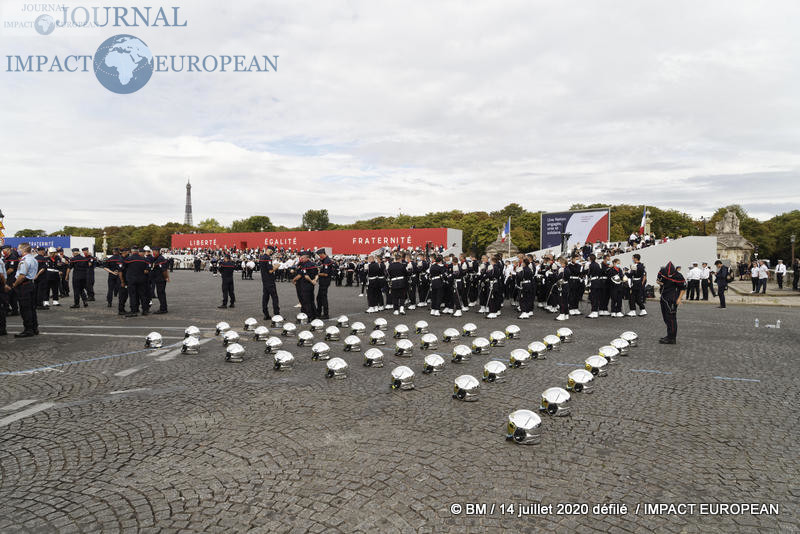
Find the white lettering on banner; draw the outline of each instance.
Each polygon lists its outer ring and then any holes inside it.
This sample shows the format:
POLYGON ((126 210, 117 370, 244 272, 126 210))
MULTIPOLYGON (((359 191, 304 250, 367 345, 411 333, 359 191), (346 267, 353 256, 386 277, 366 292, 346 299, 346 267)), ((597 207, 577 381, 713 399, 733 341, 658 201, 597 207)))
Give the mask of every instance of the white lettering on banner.
POLYGON ((217 240, 215 239, 204 240, 198 239, 194 239, 196 240, 190 240, 188 245, 191 247, 196 246, 216 246, 217 244, 217 240))
POLYGON ((269 245, 297 245, 297 238, 264 238, 264 244, 269 245))
POLYGON ((357 244, 361 245, 366 244, 400 244, 411 245, 413 240, 412 235, 405 236, 398 236, 394 237, 384 236, 362 237, 352 237, 352 244, 357 244))

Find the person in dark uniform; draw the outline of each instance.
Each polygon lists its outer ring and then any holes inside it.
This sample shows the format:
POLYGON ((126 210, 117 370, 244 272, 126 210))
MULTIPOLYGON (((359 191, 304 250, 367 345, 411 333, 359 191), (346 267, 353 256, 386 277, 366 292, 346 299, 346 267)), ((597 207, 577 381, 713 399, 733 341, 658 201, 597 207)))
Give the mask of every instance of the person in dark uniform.
POLYGON ((309 321, 316 319, 317 315, 314 299, 314 286, 318 284, 319 270, 316 264, 310 260, 311 253, 303 250, 300 254, 300 261, 297 266, 296 273, 293 281, 297 286, 301 307, 301 311, 307 315, 309 321))
POLYGON ((112 307, 113 298, 119 294, 120 284, 120 278, 119 274, 122 270, 122 266, 124 262, 123 258, 120 256, 118 248, 114 248, 111 256, 107 257, 103 266, 102 269, 108 273, 107 288, 107 294, 106 298, 108 307, 112 307))
POLYGON ((647 278, 645 267, 641 260, 640 254, 634 254, 633 257, 634 264, 630 272, 631 285, 628 316, 636 316, 636 310, 638 305, 640 316, 648 315, 645 306, 645 286, 647 278))
POLYGON ((21 243, 18 248, 18 255, 19 261, 16 272, 16 278, 11 286, 12 289, 16 291, 18 300, 19 312, 22 318, 24 327, 23 332, 15 334, 14 338, 20 338, 31 337, 39 334, 38 321, 36 311, 34 285, 34 279, 38 271, 38 264, 35 258, 30 245, 27 243, 21 243))
POLYGON ((168 313, 168 308, 166 292, 166 284, 170 282, 169 265, 169 260, 163 254, 167 249, 157 249, 154 253, 149 277, 155 288, 156 294, 159 301, 159 309, 153 314, 164 314, 168 313))
POLYGON ((88 259, 87 260, 86 292, 88 301, 95 301, 94 285, 95 279, 95 269, 97 265, 97 258, 90 254, 88 246, 82 249, 83 256, 88 259))
POLYGON ((622 305, 623 287, 625 275, 621 267, 620 261, 618 258, 613 261, 611 269, 608 273, 610 286, 610 300, 611 306, 610 315, 617 318, 624 317, 622 310, 622 305))
POLYGON ((64 260, 58 255, 55 247, 48 248, 48 255, 46 264, 47 272, 47 288, 45 291, 45 301, 52 300, 52 306, 60 306, 59 300, 61 283, 60 267, 64 260))
POLYGON ((49 309, 49 304, 45 307, 45 302, 47 299, 48 290, 47 275, 47 258, 45 254, 46 251, 44 247, 38 247, 35 257, 37 264, 38 270, 34 280, 35 298, 36 310, 45 310, 49 309))
POLYGON ((193 261, 194 268, 194 272, 200 272, 201 270, 201 266, 202 262, 199 256, 195 256, 194 260, 193 261))
POLYGON ((580 258, 577 254, 571 257, 571 262, 567 265, 569 290, 569 306, 568 315, 580 315, 579 305, 582 292, 582 275, 582 267, 580 263, 580 258))
POLYGON ((335 276, 335 265, 332 260, 328 257, 324 249, 319 249, 316 255, 320 258, 319 263, 319 279, 316 303, 317 316, 323 319, 329 319, 329 314, 328 291, 333 276, 335 276))
POLYGON ((428 270, 428 281, 430 285, 428 292, 430 293, 431 305, 431 309, 430 314, 434 316, 440 316, 440 308, 442 300, 444 268, 442 264, 442 257, 437 254, 434 258, 434 263, 431 264, 428 270))
POLYGON ((67 277, 67 272, 69 268, 69 258, 66 257, 63 249, 59 247, 57 250, 58 255, 61 261, 59 268, 60 274, 60 294, 61 298, 69 296, 69 281, 67 277))
POLYGON ((272 304, 273 315, 279 315, 280 311, 279 300, 276 287, 275 268, 273 264, 272 255, 274 252, 274 248, 268 246, 265 253, 260 256, 258 260, 262 283, 262 310, 265 320, 272 319, 267 309, 271 298, 272 304))
POLYGON ((609 254, 605 254, 601 264, 602 274, 599 279, 602 280, 600 299, 600 308, 598 314, 600 316, 608 316, 611 314, 608 310, 610 298, 610 278, 611 274, 610 272, 612 267, 609 254))
POLYGON ((393 315, 405 315, 405 310, 404 306, 405 302, 407 285, 406 274, 407 276, 406 268, 402 261, 402 255, 396 254, 393 262, 390 263, 387 269, 387 273, 390 290, 390 297, 392 306, 394 310, 393 315))
POLYGON ((120 264, 118 273, 119 285, 118 315, 128 315, 125 307, 128 300, 129 292, 126 283, 124 282, 127 265, 125 262, 130 253, 130 248, 122 248, 120 251, 120 264))
POLYGON ((587 316, 587 318, 597 318, 601 303, 602 293, 605 282, 602 278, 603 274, 603 269, 596 261, 596 256, 590 253, 589 258, 588 272, 590 285, 590 291, 591 311, 587 316))
POLYGON ((2 253, 0 255, 0 336, 7 336, 6 314, 7 312, 6 308, 8 300, 8 294, 11 290, 6 281, 6 271, 2 253))
POLYGON ((726 309, 725 292, 727 289, 729 274, 729 269, 719 259, 715 263, 715 267, 717 267, 716 276, 716 282, 718 290, 717 291, 720 303, 719 308, 726 309))
POLYGON ((676 267, 669 261, 659 272, 656 280, 661 287, 661 304, 662 316, 667 328, 667 335, 658 341, 663 344, 675 344, 677 333, 677 310, 686 289, 686 280, 676 267))
POLYGON ((139 249, 132 246, 130 255, 125 260, 125 267, 122 280, 123 287, 127 287, 130 300, 130 313, 126 314, 126 317, 134 317, 138 315, 141 305, 142 315, 149 315, 148 278, 150 264, 148 260, 139 254, 139 249))
POLYGON ((74 304, 69 308, 80 308, 79 300, 82 300, 84 307, 88 307, 86 288, 88 265, 88 258, 81 255, 79 249, 72 248, 73 256, 69 262, 69 267, 66 276, 67 281, 72 274, 72 285, 74 304))
POLYGON ((429 297, 430 285, 430 276, 429 271, 430 265, 429 261, 425 259, 424 255, 419 254, 417 255, 416 268, 419 276, 418 287, 417 285, 418 292, 417 307, 423 307, 427 306, 427 301, 429 297))
POLYGON ((374 255, 369 255, 367 264, 364 269, 367 284, 366 291, 368 307, 367 313, 372 313, 377 312, 383 309, 383 303, 381 289, 381 279, 384 274, 382 264, 378 261, 374 255))
POLYGON ((529 257, 525 256, 522 260, 522 264, 518 266, 515 274, 516 282, 519 287, 519 300, 520 314, 518 318, 523 319, 532 318, 534 310, 534 275, 531 266, 531 262, 529 257))
POLYGON ((230 253, 226 253, 223 260, 218 264, 218 268, 222 281, 222 305, 218 306, 219 309, 231 308, 235 307, 235 299, 233 275, 237 265, 232 261, 230 253), (227 304, 230 299, 230 305, 227 304))
MULTIPOLYGON (((13 284, 16 279, 16 272, 20 259, 17 251, 8 245, 2 247, 3 260, 5 264, 5 276, 9 286, 13 284)), ((17 293, 13 291, 8 291, 8 301, 9 311, 8 316, 15 316, 19 315, 18 303, 17 298, 17 293)))
POLYGON ((219 260, 216 256, 212 256, 210 260, 210 271, 213 277, 218 275, 218 264, 219 260))
POLYGON ((356 266, 354 262, 350 260, 346 262, 345 266, 346 266, 345 270, 346 276, 346 287, 352 287, 353 283, 356 266))

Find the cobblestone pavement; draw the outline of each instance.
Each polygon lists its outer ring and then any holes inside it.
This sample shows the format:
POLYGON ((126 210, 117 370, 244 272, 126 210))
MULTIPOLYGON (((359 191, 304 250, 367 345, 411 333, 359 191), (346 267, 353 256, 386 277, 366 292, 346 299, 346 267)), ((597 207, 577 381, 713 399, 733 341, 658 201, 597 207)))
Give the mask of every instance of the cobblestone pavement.
MULTIPOLYGON (((0 338, 0 532, 497 532, 588 531, 611 532, 795 532, 800 531, 798 437, 798 314, 790 308, 733 306, 726 310, 689 304, 679 311, 679 345, 663 346, 656 343, 664 330, 656 302, 649 303, 650 316, 637 318, 570 319, 576 340, 526 368, 509 370, 506 382, 482 385, 480 401, 466 404, 451 398, 453 379, 460 374, 481 375, 484 362, 554 332, 561 324, 540 310, 533 320, 519 321, 507 306, 501 319, 490 321, 470 312, 461 318, 432 318, 422 309, 400 318, 385 314, 391 326, 424 318, 439 336, 445 327, 476 322, 480 336, 513 323, 522 326, 522 338, 462 364, 449 364, 439 375, 422 375, 419 348, 410 359, 390 356, 384 369, 363 368, 360 353, 344 353, 335 341, 332 350, 351 364, 350 378, 339 381, 324 378, 325 363, 310 360, 310 349, 288 345, 298 359, 294 371, 276 372, 261 343, 245 338, 246 360, 240 364, 225 363, 221 341, 209 330, 222 318, 239 329, 248 315, 260 318, 260 281, 236 281, 237 308, 217 311, 220 281, 206 273, 175 272, 169 288, 170 315, 121 319, 100 300, 87 309, 40 312, 42 335, 32 339, 0 338), (574 395, 571 417, 543 417, 541 444, 523 447, 504 441, 506 415, 517 408, 536 409, 543 389, 565 385, 567 373, 624 330, 638 331, 642 343, 597 380, 595 393, 574 395), (645 503, 754 503, 779 505, 778 514, 676 515, 647 514, 645 503), (179 342, 190 323, 205 329, 199 355, 179 355, 175 349, 143 350, 144 335, 153 330, 163 333, 167 346, 179 342), (397 363, 417 370, 416 391, 391 391, 389 373, 397 363), (555 505, 551 513, 517 516, 521 507, 534 504, 555 505), (594 504, 626 504, 627 513, 601 515, 594 504), (488 504, 485 514, 467 516, 468 504, 488 504), (588 504, 588 510, 556 509, 559 503, 588 504), (781 320, 782 329, 763 327, 781 320)), ((354 288, 331 288, 332 310, 372 324, 373 316, 362 313, 365 303, 354 288)), ((284 316, 294 318, 294 287, 279 283, 284 316)), ((453 348, 443 343, 437 352, 447 355, 453 348)))

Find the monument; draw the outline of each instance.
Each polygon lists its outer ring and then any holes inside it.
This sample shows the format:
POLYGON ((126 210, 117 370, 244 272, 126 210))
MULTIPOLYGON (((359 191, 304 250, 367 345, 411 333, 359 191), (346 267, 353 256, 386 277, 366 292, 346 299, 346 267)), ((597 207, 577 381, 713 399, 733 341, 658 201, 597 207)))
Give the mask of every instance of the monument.
POLYGON ((186 225, 193 226, 192 208, 191 201, 191 185, 189 179, 187 179, 186 190, 185 214, 184 223, 186 225))
MULTIPOLYGON (((497 239, 486 247, 486 255, 492 255, 499 254, 505 258, 519 254, 519 249, 511 242, 503 242, 501 233, 498 233, 497 239)), ((511 239, 510 234, 507 240, 511 239)))
POLYGON ((734 265, 740 262, 744 262, 748 263, 751 259, 755 246, 740 234, 740 222, 738 217, 735 212, 729 210, 723 216, 721 220, 716 223, 715 230, 715 235, 717 238, 717 255, 720 260, 728 260, 734 265))

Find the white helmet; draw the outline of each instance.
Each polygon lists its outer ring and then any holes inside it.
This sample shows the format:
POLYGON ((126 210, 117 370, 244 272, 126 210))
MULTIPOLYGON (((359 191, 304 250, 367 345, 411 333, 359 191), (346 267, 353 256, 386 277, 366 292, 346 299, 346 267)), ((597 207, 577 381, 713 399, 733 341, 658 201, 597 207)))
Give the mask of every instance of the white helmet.
POLYGON ((423 334, 428 333, 428 326, 429 326, 427 322, 423 320, 422 320, 415 322, 415 332, 418 334, 423 334))
POLYGON ((359 335, 367 333, 366 332, 366 326, 361 322, 354 322, 351 326, 351 333, 355 335, 359 335))
POLYGON ((394 329, 393 337, 396 339, 407 339, 409 330, 405 324, 398 324, 394 329))
POLYGON ((413 355, 413 344, 410 340, 406 339, 401 339, 397 341, 395 348, 395 356, 409 357, 413 355))
POLYGON ((568 374, 567 389, 578 393, 582 392, 588 394, 593 392, 593 377, 592 373, 584 369, 575 369, 568 374))
POLYGON ((482 337, 478 337, 473 341, 472 346, 472 352, 475 354, 489 354, 491 351, 491 345, 489 340, 482 337))
POLYGON ((618 350, 621 356, 627 356, 629 353, 630 344, 627 341, 621 338, 615 338, 609 344, 618 350))
POLYGON ((621 333, 620 338, 621 338, 628 342, 631 347, 635 347, 638 346, 638 336, 635 332, 629 331, 621 333))
POLYGON ((474 401, 478 400, 478 395, 480 387, 480 381, 470 375, 461 375, 454 380, 454 389, 453 398, 455 399, 467 401, 474 401))
POLYGON ((423 373, 425 374, 436 373, 442 370, 445 365, 445 361, 443 357, 438 354, 429 354, 424 358, 424 362, 423 373))
POLYGON ((608 362, 609 364, 613 364, 617 362, 619 354, 619 350, 611 345, 607 345, 600 348, 598 352, 599 355, 604 357, 608 362))
POLYGON ((323 329, 324 327, 324 322, 320 319, 315 319, 310 322, 310 330, 313 331, 318 331, 323 329))
POLYGON ((189 336, 183 340, 181 349, 181 353, 186 354, 197 354, 199 347, 199 341, 197 337, 189 336))
POLYGON ((365 352, 363 365, 366 367, 383 367, 384 361, 384 357, 383 353, 380 349, 376 348, 370 348, 365 352))
POLYGON ((340 338, 340 331, 338 327, 334 326, 330 326, 325 329, 324 339, 327 341, 338 341, 340 338))
POLYGON ((195 326, 190 326, 185 329, 184 333, 186 338, 190 337, 194 337, 199 338, 201 334, 199 328, 195 326))
POLYGON ((570 395, 568 391, 559 387, 552 387, 547 389, 542 393, 541 400, 540 410, 554 416, 565 416, 570 414, 570 406, 569 408, 570 395))
POLYGON ((163 345, 163 340, 161 334, 155 332, 151 332, 146 336, 145 343, 145 348, 161 348, 163 345))
POLYGON ((302 325, 304 325, 308 323, 308 316, 305 312, 301 312, 296 315, 296 323, 302 325))
POLYGON ((385 339, 385 335, 381 330, 377 330, 370 333, 370 342, 369 340, 370 345, 385 345, 386 343, 385 339))
POLYGON ((559 350, 561 343, 561 339, 555 335, 551 334, 544 337, 543 342, 546 346, 548 350, 559 350))
POLYGON ((465 361, 469 361, 471 353, 471 349, 465 345, 458 345, 453 349, 452 356, 452 362, 457 363, 461 363, 465 361))
POLYGON ((468 337, 472 337, 476 335, 477 329, 476 325, 472 323, 466 323, 462 328, 462 332, 463 336, 468 337))
POLYGON ((349 368, 347 362, 341 358, 336 357, 329 360, 326 366, 327 368, 326 377, 331 378, 339 379, 343 379, 347 378, 349 368))
POLYGON ((271 326, 274 328, 280 328, 283 326, 284 322, 284 318, 280 315, 273 315, 271 319, 271 326))
POLYGON ((316 342, 312 347, 312 360, 326 360, 330 358, 330 347, 326 343, 322 342, 316 342))
POLYGON ((585 363, 585 367, 587 371, 591 372, 592 375, 597 376, 607 376, 607 369, 608 361, 603 356, 597 355, 593 355, 586 358, 585 363))
POLYGON ((268 328, 264 326, 257 326, 253 332, 253 340, 257 341, 261 341, 265 340, 269 337, 270 333, 268 328))
POLYGON ((296 330, 297 328, 295 324, 291 323, 284 323, 282 330, 282 334, 281 335, 285 337, 292 337, 296 334, 296 330))
POLYGON ((509 339, 519 339, 521 334, 519 326, 513 324, 508 326, 505 330, 506 337, 509 339))
POLYGON ((527 366, 531 358, 531 353, 523 349, 518 348, 511 351, 509 361, 511 367, 518 368, 527 366))
POLYGON ((298 335, 297 346, 305 347, 306 346, 312 346, 314 338, 313 333, 307 330, 303 330, 298 335))
POLYGON ((274 369, 277 371, 282 371, 291 370, 294 366, 295 359, 293 355, 289 352, 284 350, 280 350, 275 353, 274 358, 274 369))
POLYGON ((275 352, 282 347, 283 343, 279 337, 271 336, 266 340, 265 347, 265 354, 269 354, 275 352))
POLYGON ((521 444, 529 445, 539 443, 540 439, 540 432, 541 418, 531 410, 521 409, 513 412, 508 416, 507 430, 506 439, 521 444))
POLYGON ((414 389, 414 377, 415 375, 413 370, 406 366, 399 366, 391 371, 392 380, 391 385, 391 389, 400 389, 407 390, 414 389))
POLYGON ((255 329, 257 325, 257 321, 255 318, 251 317, 247 318, 244 322, 244 330, 247 331, 251 331, 255 329))
POLYGON ((506 333, 499 331, 494 331, 490 333, 489 339, 491 346, 500 347, 505 346, 506 340, 506 333))
POLYGON ((452 341, 456 340, 460 338, 460 334, 458 330, 454 328, 447 328, 443 333, 443 341, 448 343, 452 341))
POLYGON ((490 382, 500 382, 505 380, 506 365, 499 361, 493 360, 488 362, 484 365, 483 380, 490 382))
POLYGON ((234 343, 238 343, 240 338, 239 334, 235 331, 229 330, 223 334, 222 338, 224 347, 234 343))
POLYGON ((243 361, 244 349, 240 344, 236 343, 232 343, 226 347, 226 356, 225 361, 232 363, 240 363, 243 361))
POLYGON ((350 326, 349 319, 346 315, 341 315, 341 316, 337 318, 337 325, 341 328, 346 328, 350 326))
POLYGON ((421 336, 420 346, 422 350, 433 350, 438 348, 438 339, 436 335, 432 333, 426 333, 421 336))
POLYGON ((570 328, 562 327, 557 330, 556 334, 560 339, 564 343, 568 343, 573 341, 573 332, 570 328))
POLYGON ((528 353, 535 359, 546 359, 546 355, 548 348, 543 342, 536 341, 529 344, 527 348, 528 353))
POLYGON ((354 335, 348 335, 344 340, 344 351, 349 352, 356 352, 361 350, 361 341, 359 337, 354 335))
POLYGON ((375 319, 373 324, 374 324, 373 330, 383 330, 383 331, 387 330, 388 326, 386 319, 380 317, 375 319))
POLYGON ((216 324, 215 335, 219 335, 229 330, 230 330, 230 325, 226 322, 223 321, 216 324))

